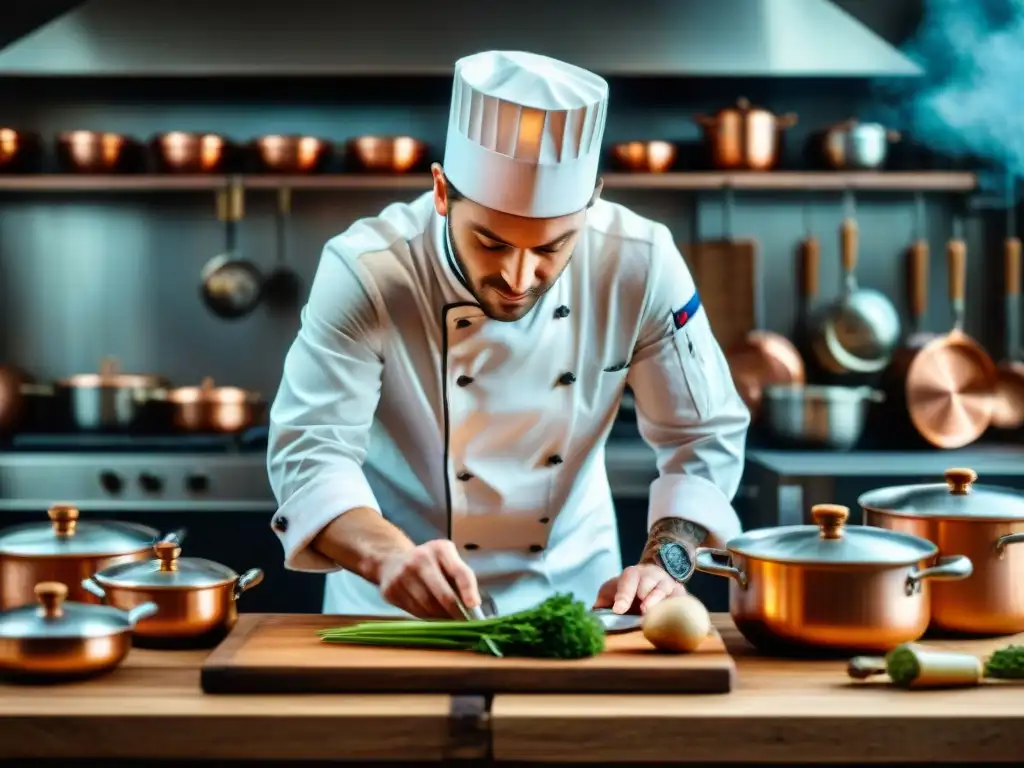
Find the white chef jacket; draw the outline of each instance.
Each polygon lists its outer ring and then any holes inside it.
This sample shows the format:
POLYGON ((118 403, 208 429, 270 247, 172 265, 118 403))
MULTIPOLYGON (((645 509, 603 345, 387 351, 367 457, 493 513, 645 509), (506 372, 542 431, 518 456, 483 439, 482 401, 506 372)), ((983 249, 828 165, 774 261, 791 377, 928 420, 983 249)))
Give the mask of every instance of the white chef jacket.
POLYGON ((283 545, 287 569, 328 574, 324 613, 390 615, 402 612, 383 601, 378 587, 316 552, 309 544, 326 525, 350 508, 375 508, 417 543, 449 537, 503 613, 524 609, 557 592, 570 592, 590 605, 602 583, 621 572, 622 562, 603 450, 626 384, 633 390, 640 434, 654 449, 660 476, 652 483, 647 526, 664 517, 683 517, 705 526, 720 543, 742 530, 730 502, 740 482, 749 414, 734 387, 725 359, 699 304, 692 277, 667 228, 612 202, 599 201, 592 207, 568 267, 527 316, 513 323, 489 320, 465 286, 447 248, 447 226, 428 192, 410 204, 391 204, 378 217, 362 219, 325 245, 297 337, 286 356, 281 384, 270 413, 268 476, 280 507, 270 523, 283 545))

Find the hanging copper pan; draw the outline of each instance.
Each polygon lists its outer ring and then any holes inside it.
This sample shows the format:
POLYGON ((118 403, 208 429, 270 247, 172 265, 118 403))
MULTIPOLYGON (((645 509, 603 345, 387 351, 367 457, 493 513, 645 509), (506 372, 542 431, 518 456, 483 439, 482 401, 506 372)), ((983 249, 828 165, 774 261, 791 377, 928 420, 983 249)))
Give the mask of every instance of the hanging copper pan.
POLYGON ((964 332, 966 265, 966 245, 962 239, 954 238, 948 243, 949 292, 954 321, 953 328, 947 335, 931 338, 921 338, 921 346, 902 359, 906 369, 902 387, 910 420, 917 432, 929 443, 937 448, 950 449, 966 446, 980 437, 991 423, 997 374, 995 365, 982 347, 964 332))
POLYGON ((1020 358, 1020 322, 1021 240, 1011 235, 1004 242, 1006 300, 1005 317, 1006 358, 998 367, 998 376, 992 420, 992 426, 1002 429, 1017 429, 1024 426, 1024 363, 1020 358))

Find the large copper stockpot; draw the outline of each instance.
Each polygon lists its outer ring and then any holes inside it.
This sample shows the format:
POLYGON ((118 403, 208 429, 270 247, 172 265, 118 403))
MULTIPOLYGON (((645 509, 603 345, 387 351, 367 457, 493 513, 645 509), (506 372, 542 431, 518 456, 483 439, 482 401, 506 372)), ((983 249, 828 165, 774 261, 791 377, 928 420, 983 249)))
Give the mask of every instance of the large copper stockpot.
POLYGON ((68 587, 60 582, 42 582, 33 586, 37 604, 28 604, 0 613, 0 673, 24 682, 66 680, 87 677, 111 670, 120 664, 131 649, 135 624, 143 618, 153 615, 158 609, 154 603, 143 603, 126 612, 109 607, 67 601, 68 587))
POLYGON ((230 433, 242 431, 261 421, 265 415, 266 403, 261 394, 236 387, 215 385, 212 378, 206 377, 199 386, 180 387, 166 390, 155 390, 152 394, 153 401, 162 405, 167 411, 167 417, 174 429, 189 432, 218 433, 230 433))
POLYGON ((752 106, 748 99, 740 98, 734 107, 721 109, 713 116, 698 115, 694 119, 703 130, 710 153, 712 165, 720 170, 741 170, 762 171, 771 170, 778 164, 782 131, 795 125, 798 118, 794 113, 778 116, 765 109, 752 106))
POLYGON ((967 581, 936 584, 932 593, 932 627, 941 631, 986 635, 1012 634, 1024 631, 1024 494, 1014 489, 975 484, 978 474, 970 468, 950 468, 945 471, 945 483, 908 485, 878 489, 864 494, 858 499, 866 524, 928 539, 936 545, 940 553, 962 552, 973 562, 974 574, 967 581))
MULTIPOLYGON (((109 566, 148 558, 161 535, 155 529, 132 523, 113 521, 93 521, 79 522, 79 510, 73 506, 55 505, 48 510, 49 523, 27 523, 10 527, 0 532, 0 608, 7 609, 32 603, 36 599, 34 591, 36 583, 54 581, 67 585, 69 600, 91 603, 100 602, 80 586, 83 579, 109 566)), ((183 529, 167 535, 164 540, 180 543, 185 534, 183 529)))
POLYGON ((916 536, 864 526, 846 526, 849 508, 825 503, 812 508, 813 525, 799 525, 752 530, 727 542, 725 551, 702 547, 696 553, 696 570, 730 578, 730 611, 737 628, 751 643, 765 651, 788 654, 812 651, 831 653, 884 652, 904 642, 918 640, 928 628, 930 616, 929 580, 967 578, 972 572, 971 560, 961 555, 934 559, 939 550, 932 542, 916 536), (729 565, 717 563, 714 556, 729 558, 729 565))
POLYGON ((159 542, 154 547, 156 558, 112 566, 83 581, 82 587, 104 602, 126 611, 134 610, 141 605, 153 603, 160 607, 155 616, 140 621, 135 630, 136 637, 162 640, 181 639, 194 640, 208 638, 213 645, 225 636, 236 623, 238 616, 236 602, 243 593, 262 582, 264 573, 259 569, 250 569, 240 576, 228 567, 202 558, 180 557, 181 549, 174 542, 159 542))

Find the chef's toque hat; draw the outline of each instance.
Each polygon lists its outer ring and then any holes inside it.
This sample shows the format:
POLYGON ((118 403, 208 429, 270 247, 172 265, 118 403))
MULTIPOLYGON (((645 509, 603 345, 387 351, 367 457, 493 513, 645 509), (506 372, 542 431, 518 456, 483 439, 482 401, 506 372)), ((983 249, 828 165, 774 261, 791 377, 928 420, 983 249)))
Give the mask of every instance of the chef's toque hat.
POLYGON ((596 182, 607 110, 608 84, 603 78, 584 69, 544 56, 522 52, 488 51, 457 60, 444 161, 444 173, 457 190, 476 203, 508 214, 536 218, 558 217, 582 210, 592 197, 596 182))

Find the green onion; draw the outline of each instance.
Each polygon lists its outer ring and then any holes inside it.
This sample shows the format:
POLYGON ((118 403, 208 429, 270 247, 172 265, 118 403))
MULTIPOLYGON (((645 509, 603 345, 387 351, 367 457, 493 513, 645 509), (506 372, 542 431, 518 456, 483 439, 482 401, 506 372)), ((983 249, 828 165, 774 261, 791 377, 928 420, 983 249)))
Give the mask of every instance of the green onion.
POLYGON ((332 643, 432 649, 468 650, 492 655, 491 643, 505 656, 569 659, 585 658, 600 653, 604 648, 604 629, 599 620, 590 614, 585 605, 568 594, 557 594, 533 608, 505 616, 474 620, 406 620, 365 622, 351 626, 317 631, 322 641, 332 643))
POLYGON ((985 676, 989 678, 1006 679, 1024 679, 1024 645, 1010 645, 1002 649, 995 651, 987 660, 985 664, 985 676))

